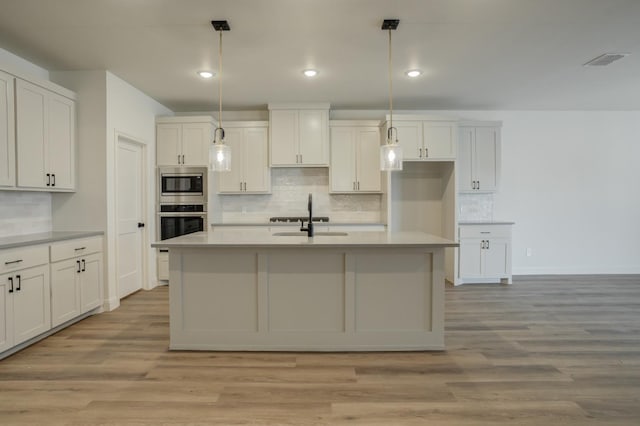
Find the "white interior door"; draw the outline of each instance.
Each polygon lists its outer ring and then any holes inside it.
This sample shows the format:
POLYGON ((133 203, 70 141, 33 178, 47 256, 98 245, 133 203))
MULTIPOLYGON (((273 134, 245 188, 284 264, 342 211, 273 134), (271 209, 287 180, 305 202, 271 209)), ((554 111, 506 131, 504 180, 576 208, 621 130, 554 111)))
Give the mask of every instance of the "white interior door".
POLYGON ((139 224, 144 224, 144 178, 146 170, 143 155, 143 146, 119 137, 117 156, 117 186, 116 190, 117 210, 117 280, 119 297, 122 298, 142 288, 143 271, 144 235, 145 227, 139 227, 139 224))

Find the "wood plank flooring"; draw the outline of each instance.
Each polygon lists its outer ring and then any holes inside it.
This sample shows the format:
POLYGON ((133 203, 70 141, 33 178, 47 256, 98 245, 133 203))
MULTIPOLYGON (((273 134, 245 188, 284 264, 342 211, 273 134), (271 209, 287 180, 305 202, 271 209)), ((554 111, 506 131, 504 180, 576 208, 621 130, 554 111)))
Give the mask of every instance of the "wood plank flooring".
POLYGON ((163 287, 129 296, 119 309, 86 319, 0 362, 0 425, 186 424, 243 425, 640 425, 640 276, 568 276, 516 277, 512 286, 472 285, 446 289, 446 352, 397 353, 241 353, 168 351, 168 288, 163 287))

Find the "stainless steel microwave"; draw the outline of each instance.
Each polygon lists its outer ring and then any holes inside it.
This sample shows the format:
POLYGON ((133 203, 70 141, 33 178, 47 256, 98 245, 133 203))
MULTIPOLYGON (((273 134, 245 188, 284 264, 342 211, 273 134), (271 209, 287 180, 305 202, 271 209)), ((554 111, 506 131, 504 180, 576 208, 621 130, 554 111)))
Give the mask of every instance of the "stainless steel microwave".
POLYGON ((195 204, 206 204, 207 196, 207 167, 160 167, 158 170, 158 203, 163 204, 167 203, 174 204, 184 203, 195 204))

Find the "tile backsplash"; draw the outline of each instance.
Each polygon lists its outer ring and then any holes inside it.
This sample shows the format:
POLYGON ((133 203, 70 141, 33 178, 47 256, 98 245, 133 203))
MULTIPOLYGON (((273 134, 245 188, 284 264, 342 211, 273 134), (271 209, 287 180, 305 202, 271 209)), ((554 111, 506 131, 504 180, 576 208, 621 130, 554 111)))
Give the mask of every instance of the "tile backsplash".
POLYGON ((51 194, 42 192, 0 191, 0 237, 4 237, 44 232, 48 232, 52 230, 51 194))
POLYGON ((222 222, 227 223, 246 223, 250 222, 265 223, 273 216, 306 216, 308 194, 313 193, 313 216, 328 216, 331 222, 354 223, 379 223, 381 219, 381 194, 329 194, 329 177, 327 168, 273 168, 271 172, 272 186, 272 193, 263 195, 219 195, 219 201, 222 212, 222 222))
POLYGON ((493 194, 459 194, 458 200, 459 214, 458 220, 461 222, 488 221, 493 221, 493 194))

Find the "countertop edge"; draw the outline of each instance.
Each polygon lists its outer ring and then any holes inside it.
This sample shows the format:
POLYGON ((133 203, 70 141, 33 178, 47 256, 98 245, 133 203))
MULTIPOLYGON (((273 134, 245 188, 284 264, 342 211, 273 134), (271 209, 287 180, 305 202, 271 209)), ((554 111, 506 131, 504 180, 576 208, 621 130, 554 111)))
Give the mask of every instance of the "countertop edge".
POLYGON ((508 221, 492 221, 488 222, 480 221, 466 221, 464 222, 458 222, 459 227, 460 226, 481 225, 514 225, 515 223, 516 222, 508 221))
POLYGON ((52 231, 52 232, 29 234, 18 236, 6 237, 0 238, 0 250, 23 247, 34 245, 52 243, 62 241, 86 238, 96 236, 104 236, 104 231, 52 231))

